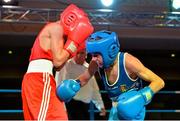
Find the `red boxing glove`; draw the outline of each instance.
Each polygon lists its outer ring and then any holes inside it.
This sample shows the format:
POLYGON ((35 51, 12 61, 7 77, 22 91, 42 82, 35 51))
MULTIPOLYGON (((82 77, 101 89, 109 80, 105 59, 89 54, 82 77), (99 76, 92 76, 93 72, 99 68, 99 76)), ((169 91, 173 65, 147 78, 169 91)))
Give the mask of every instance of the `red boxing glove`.
POLYGON ((82 47, 81 45, 85 43, 85 41, 90 34, 92 34, 92 33, 94 30, 93 26, 91 24, 88 19, 89 18, 85 18, 81 20, 80 20, 76 27, 71 31, 70 31, 68 35, 68 39, 66 43, 65 44, 64 49, 68 51, 70 53, 70 57, 76 56, 75 55, 76 53, 79 48, 83 48, 82 47))
POLYGON ((86 41, 85 41, 80 45, 79 46, 77 52, 81 52, 79 51, 86 49, 86 41))
POLYGON ((78 49, 75 54, 74 52, 74 55, 71 56, 73 56, 77 54, 78 52, 82 52, 81 51, 86 49, 86 41, 84 41, 81 45, 79 45, 78 49))

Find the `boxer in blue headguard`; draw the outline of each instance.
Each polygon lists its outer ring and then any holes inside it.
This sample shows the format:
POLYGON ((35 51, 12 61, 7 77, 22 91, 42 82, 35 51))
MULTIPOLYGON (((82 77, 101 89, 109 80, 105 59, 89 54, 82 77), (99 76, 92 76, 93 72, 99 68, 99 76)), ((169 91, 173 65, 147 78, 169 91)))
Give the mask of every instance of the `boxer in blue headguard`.
POLYGON ((87 44, 87 52, 93 54, 98 54, 102 55, 103 61, 103 67, 106 68, 107 68, 113 64, 120 49, 120 46, 118 38, 115 32, 104 31, 101 31, 97 32, 91 35, 92 36, 88 39, 87 44))
POLYGON ((161 78, 146 67, 134 56, 128 53, 120 52, 120 46, 118 38, 116 32, 106 31, 99 31, 92 34, 88 39, 86 43, 86 49, 88 53, 92 54, 92 58, 87 71, 82 74, 76 79, 70 81, 74 84, 68 85, 63 84, 59 85, 58 89, 68 91, 68 93, 59 95, 60 99, 64 99, 65 98, 69 100, 77 93, 81 86, 85 85, 94 73, 99 70, 100 74, 105 86, 106 91, 108 92, 109 96, 112 101, 113 106, 110 113, 109 120, 116 120, 120 119, 129 120, 144 120, 145 116, 145 106, 151 102, 153 95, 164 87, 164 82, 162 78, 161 78), (148 86, 142 87, 141 80, 146 81, 150 83, 148 86))

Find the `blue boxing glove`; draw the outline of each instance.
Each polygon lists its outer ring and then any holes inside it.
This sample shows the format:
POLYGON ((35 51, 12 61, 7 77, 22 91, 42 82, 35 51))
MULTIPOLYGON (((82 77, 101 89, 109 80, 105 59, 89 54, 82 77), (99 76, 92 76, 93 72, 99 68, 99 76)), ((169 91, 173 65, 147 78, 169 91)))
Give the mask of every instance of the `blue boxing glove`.
POLYGON ((138 121, 143 120, 144 120, 146 111, 146 107, 144 106, 142 110, 141 109, 140 113, 138 113, 134 119, 136 120, 140 120, 138 121))
POLYGON ((61 84, 60 83, 56 90, 57 95, 59 98, 61 100, 65 102, 69 102, 76 94, 80 89, 80 81, 78 80, 68 79, 70 80, 63 80, 61 84))
POLYGON ((118 103, 117 107, 118 113, 119 116, 125 118, 123 119, 134 120, 132 119, 137 120, 143 120, 145 116, 145 105, 149 104, 151 101, 154 94, 154 93, 151 89, 150 87, 146 87, 142 89, 141 89, 138 91, 134 89, 130 90, 129 91, 124 93, 120 95, 118 99, 118 103))

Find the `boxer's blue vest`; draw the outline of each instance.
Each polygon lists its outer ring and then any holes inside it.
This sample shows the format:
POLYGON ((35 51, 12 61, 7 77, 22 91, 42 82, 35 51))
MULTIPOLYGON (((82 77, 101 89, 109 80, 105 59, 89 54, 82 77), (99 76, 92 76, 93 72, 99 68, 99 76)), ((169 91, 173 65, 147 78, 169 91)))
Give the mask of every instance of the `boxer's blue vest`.
POLYGON ((128 76, 126 71, 125 68, 124 62, 125 62, 124 58, 124 54, 123 52, 119 52, 118 55, 118 67, 119 65, 118 71, 119 75, 118 73, 117 79, 114 84, 109 84, 108 79, 107 81, 107 77, 104 70, 102 70, 100 71, 101 77, 103 81, 105 88, 108 93, 110 98, 113 100, 117 98, 120 94, 134 88, 140 89, 142 86, 142 82, 140 78, 138 78, 134 81, 131 80, 129 76, 128 76))

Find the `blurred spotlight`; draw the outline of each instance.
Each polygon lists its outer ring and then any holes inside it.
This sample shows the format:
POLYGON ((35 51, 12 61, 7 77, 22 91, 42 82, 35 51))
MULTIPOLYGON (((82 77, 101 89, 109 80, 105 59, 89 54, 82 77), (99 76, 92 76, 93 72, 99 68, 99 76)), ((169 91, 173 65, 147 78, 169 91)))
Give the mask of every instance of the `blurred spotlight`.
POLYGON ((12 2, 12 0, 2 0, 6 3, 8 3, 12 2))
POLYGON ((113 1, 114 0, 101 0, 101 3, 105 6, 107 7, 112 5, 113 1))
POLYGON ((172 59, 173 58, 176 56, 173 52, 171 55, 172 59))
POLYGON ((180 0, 173 0, 172 6, 176 9, 179 9, 180 7, 180 0))
POLYGON ((1 0, 0 3, 0 5, 6 5, 17 6, 18 4, 18 0, 1 0))
POLYGON ((13 53, 12 50, 9 50, 8 53, 10 55, 13 53))

